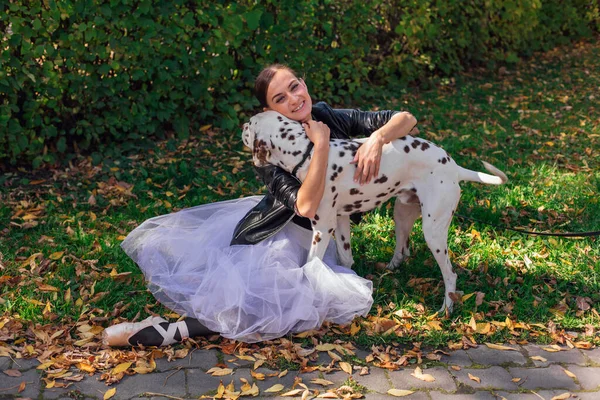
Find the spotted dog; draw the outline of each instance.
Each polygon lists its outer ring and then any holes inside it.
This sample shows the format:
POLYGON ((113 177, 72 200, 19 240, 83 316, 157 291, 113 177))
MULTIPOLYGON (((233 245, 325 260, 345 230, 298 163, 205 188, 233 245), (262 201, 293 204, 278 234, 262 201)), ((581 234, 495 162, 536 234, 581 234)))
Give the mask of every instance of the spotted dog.
MULTIPOLYGON (((448 229, 460 196, 460 181, 469 181, 497 185, 507 182, 507 176, 489 163, 482 162, 491 175, 462 168, 443 149, 428 141, 415 137, 407 136, 383 145, 379 175, 368 184, 361 186, 353 181, 356 165, 351 163, 360 145, 366 140, 331 139, 325 191, 316 214, 311 221, 313 226, 313 240, 308 259, 323 257, 331 236, 335 230, 335 239, 339 261, 343 266, 351 267, 353 263, 350 242, 350 214, 367 211, 377 207, 392 197, 396 198, 394 209, 396 244, 394 255, 388 265, 388 269, 395 269, 409 254, 409 235, 416 219, 422 215, 425 240, 441 269, 445 286, 445 298, 441 311, 447 309, 452 312, 453 301, 450 296, 456 289, 456 277, 449 258, 447 245, 448 229)), ((309 149, 311 144, 300 123, 288 119, 272 110, 255 115, 243 128, 243 141, 253 152, 253 160, 256 166, 262 166, 268 163, 279 166, 289 172, 295 171, 297 177, 302 181, 306 178, 312 153, 309 149)))

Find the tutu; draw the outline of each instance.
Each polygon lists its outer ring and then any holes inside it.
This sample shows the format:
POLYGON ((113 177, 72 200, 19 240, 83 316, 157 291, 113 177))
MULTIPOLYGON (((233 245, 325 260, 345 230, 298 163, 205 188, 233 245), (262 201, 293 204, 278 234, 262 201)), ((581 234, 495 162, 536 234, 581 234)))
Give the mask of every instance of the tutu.
POLYGON ((197 206, 147 220, 129 234, 122 244, 122 248, 140 267, 154 296, 165 306, 182 315, 196 318, 209 329, 229 338, 252 343, 280 337, 290 332, 298 332, 318 328, 325 320, 342 324, 349 323, 357 315, 366 315, 372 306, 372 282, 358 276, 352 270, 336 264, 336 249, 332 239, 323 261, 316 259, 305 263, 313 233, 290 222, 274 236, 257 244, 229 246, 235 226, 262 197, 255 196, 197 206))

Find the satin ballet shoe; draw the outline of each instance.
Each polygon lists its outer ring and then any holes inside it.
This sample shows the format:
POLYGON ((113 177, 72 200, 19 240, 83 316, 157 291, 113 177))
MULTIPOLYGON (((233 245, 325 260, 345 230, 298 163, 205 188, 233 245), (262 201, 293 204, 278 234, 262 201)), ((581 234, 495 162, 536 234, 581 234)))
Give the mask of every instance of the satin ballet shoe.
POLYGON ((138 345, 151 346, 166 346, 180 341, 190 336, 185 321, 180 321, 176 323, 170 323, 160 317, 149 317, 141 322, 133 323, 127 322, 110 326, 103 331, 103 343, 111 347, 132 346, 138 345))

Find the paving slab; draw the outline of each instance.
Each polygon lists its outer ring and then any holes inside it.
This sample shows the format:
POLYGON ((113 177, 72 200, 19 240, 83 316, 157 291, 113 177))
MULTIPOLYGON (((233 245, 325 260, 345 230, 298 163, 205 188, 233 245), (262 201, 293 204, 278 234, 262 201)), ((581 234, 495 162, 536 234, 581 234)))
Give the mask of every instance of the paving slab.
MULTIPOLYGON (((387 400, 398 399, 398 397, 386 394, 376 393, 366 393, 364 397, 368 400, 387 400)), ((430 397, 427 392, 418 391, 410 395, 402 397, 402 399, 417 400, 430 400, 430 397)))
MULTIPOLYGON (((204 371, 200 369, 189 369, 185 371, 186 375, 187 391, 188 395, 195 397, 211 392, 216 391, 221 381, 226 385, 230 383, 233 379, 235 385, 239 386, 239 377, 247 377, 240 374, 236 370, 236 374, 219 377, 214 377, 208 374, 204 371)), ((249 370, 245 368, 245 372, 249 377, 249 370)))
POLYGON ((571 378, 564 372, 564 368, 558 365, 551 365, 546 368, 508 368, 510 374, 515 378, 522 378, 519 383, 521 388, 534 390, 539 389, 556 389, 577 390, 581 390, 581 387, 571 378))
POLYGON ((582 353, 591 360, 594 364, 599 364, 600 366, 600 348, 594 348, 596 349, 587 350, 583 350, 582 353))
POLYGON ((453 365, 457 365, 462 367, 471 366, 473 362, 468 355, 466 351, 462 350, 457 350, 449 353, 449 356, 442 354, 441 362, 446 363, 453 365))
MULTIPOLYGON (((589 367, 573 366, 569 366, 568 370, 573 373, 584 390, 595 390, 600 389, 600 367, 589 367)), ((600 399, 600 395, 598 398, 600 399)))
POLYGON ((30 369, 35 368, 40 365, 40 363, 36 358, 32 358, 24 359, 26 358, 21 358, 19 359, 14 359, 12 367, 13 369, 17 369, 21 371, 29 370, 30 369))
POLYGON ((436 380, 432 382, 428 382, 418 379, 410 375, 414 372, 414 368, 407 369, 396 371, 389 371, 388 374, 394 388, 402 389, 415 390, 423 389, 436 390, 455 391, 457 387, 451 375, 445 367, 435 367, 433 368, 423 369, 423 374, 431 374, 436 380))
POLYGON ((486 391, 482 391, 471 394, 448 394, 437 392, 430 392, 431 399, 434 400, 497 400, 497 397, 491 393, 486 391))
POLYGON ((8 357, 0 357, 0 371, 3 371, 7 369, 11 369, 12 363, 12 359, 8 357))
POLYGON ((467 350, 468 355, 474 363, 482 365, 502 365, 506 364, 521 365, 526 365, 527 360, 522 353, 520 346, 509 345, 507 346, 513 348, 517 351, 491 349, 484 345, 481 345, 476 348, 467 350))
POLYGON ((0 372, 0 388, 6 389, 0 392, 0 398, 5 395, 13 395, 26 398, 28 397, 35 398, 40 394, 41 387, 43 383, 40 380, 41 375, 39 371, 32 369, 21 373, 23 374, 18 377, 12 377, 0 372), (20 393, 17 392, 22 382, 26 382, 25 390, 20 393))
MULTIPOLYGON (((140 375, 126 376, 115 386, 117 390, 115 396, 111 399, 118 400, 130 399, 134 397, 138 397, 144 393, 156 393, 180 397, 186 396, 186 370, 182 369, 177 371, 158 372, 140 375)), ((105 393, 111 387, 104 387, 105 393)))
POLYGON ((527 345, 523 348, 527 351, 530 360, 532 356, 540 356, 547 360, 547 361, 532 360, 536 367, 545 367, 551 364, 568 364, 587 365, 587 360, 581 351, 577 349, 570 349, 565 346, 563 351, 555 352, 550 352, 543 349, 549 346, 527 345))
POLYGON ((120 388, 118 383, 111 386, 106 385, 104 381, 99 380, 100 375, 94 375, 92 376, 85 376, 83 380, 79 382, 73 382, 68 388, 60 388, 56 387, 52 388, 45 388, 45 382, 42 381, 43 391, 43 399, 57 399, 68 398, 73 399, 84 395, 88 397, 95 397, 101 399, 105 392, 113 388, 117 388, 117 392, 120 388))
POLYGON ((354 380, 361 385, 366 387, 368 390, 380 393, 385 393, 392 388, 391 380, 389 379, 387 371, 385 369, 374 367, 369 367, 369 374, 361 376, 358 372, 353 375, 354 380))
POLYGON ((168 361, 167 357, 159 358, 155 360, 157 367, 157 371, 162 372, 180 368, 200 368, 206 371, 215 366, 218 362, 216 351, 202 350, 197 350, 192 352, 185 358, 168 361))
POLYGON ((520 389, 512 380, 512 376, 504 368, 497 366, 488 368, 482 369, 469 369, 465 368, 458 371, 450 369, 449 371, 459 382, 476 390, 492 389, 514 391, 520 389), (470 374, 480 379, 480 384, 469 377, 470 374))
MULTIPOLYGON (((542 390, 540 391, 532 391, 528 392, 512 393, 500 391, 494 392, 497 396, 497 399, 505 398, 507 400, 540 400, 542 399, 549 400, 556 396, 560 395, 564 393, 570 393, 575 394, 575 392, 571 392, 564 390, 542 390)), ((581 400, 580 393, 577 393, 578 399, 581 400)))

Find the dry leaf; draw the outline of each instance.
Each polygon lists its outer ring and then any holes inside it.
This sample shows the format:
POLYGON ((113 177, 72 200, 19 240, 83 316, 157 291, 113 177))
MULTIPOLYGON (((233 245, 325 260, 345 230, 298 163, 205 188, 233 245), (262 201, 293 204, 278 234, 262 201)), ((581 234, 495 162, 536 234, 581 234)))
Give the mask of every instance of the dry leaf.
POLYGON ((456 371, 460 371, 461 369, 461 367, 457 365, 451 365, 451 368, 456 371))
POLYGON ((280 373, 279 372, 278 378, 281 378, 285 376, 286 374, 287 376, 288 371, 287 369, 285 370, 280 373))
POLYGON ((327 351, 328 355, 332 358, 332 360, 338 361, 342 361, 342 358, 334 352, 332 351, 327 351))
POLYGON ((256 379, 261 381, 265 380, 265 374, 263 373, 258 373, 253 370, 250 370, 250 374, 256 379))
POLYGON ((414 372, 410 375, 418 379, 428 382, 433 382, 436 380, 435 379, 432 375, 428 374, 423 374, 421 369, 420 367, 416 367, 414 372))
POLYGON ((214 367, 210 369, 205 373, 212 375, 213 376, 222 376, 229 375, 233 373, 233 369, 227 368, 214 367))
POLYGON ((342 370, 350 375, 352 374, 352 367, 349 363, 345 362, 340 362, 339 365, 342 370))
POLYGON ((563 369, 563 370, 567 376, 568 376, 574 379, 577 379, 576 375, 573 373, 565 369, 563 369))
POLYGON ((295 389, 280 395, 282 397, 288 396, 292 397, 297 395, 301 393, 304 390, 302 389, 295 389))
POLYGON ((514 378, 510 380, 513 381, 511 382, 517 383, 521 381, 523 379, 521 378, 514 378))
POLYGON ((20 371, 13 369, 9 369, 2 371, 7 375, 13 377, 21 377, 22 375, 20 371))
POLYGON ((548 360, 541 356, 531 356, 533 357, 529 357, 533 360, 544 362, 545 362, 548 360))
POLYGON ((397 389, 390 389, 386 392, 389 394, 396 397, 402 397, 410 395, 414 393, 414 391, 397 389))
POLYGON ((265 360, 258 360, 254 363, 253 368, 255 370, 259 367, 265 363, 265 360))
POLYGON ((334 344, 320 344, 315 347, 317 351, 330 351, 335 349, 336 348, 334 344))
POLYGON ((571 397, 571 393, 567 392, 560 395, 558 395, 552 398, 551 400, 565 400, 571 397))
POLYGON ((26 381, 22 381, 20 385, 19 384, 18 393, 24 392, 23 391, 25 390, 26 386, 26 381))
POLYGON ((284 386, 281 384, 276 384, 272 386, 264 391, 264 392, 269 393, 274 393, 279 392, 284 389, 284 386))
POLYGON ((247 390, 243 390, 240 395, 241 396, 258 396, 259 392, 259 388, 257 386, 254 382, 251 388, 247 390))
POLYGON ((360 372, 359 375, 361 376, 368 375, 369 373, 369 368, 365 366, 363 367, 362 367, 360 372))
POLYGON ((479 377, 475 376, 470 373, 468 373, 468 377, 472 380, 478 383, 481 383, 481 381, 479 377))
POLYGON ((103 400, 107 400, 111 398, 115 395, 116 391, 116 388, 113 388, 108 390, 104 393, 103 400))
POLYGON ((510 351, 518 351, 517 349, 506 346, 489 343, 485 343, 488 348, 497 350, 510 351))
POLYGON ((114 375, 116 375, 120 373, 124 372, 133 364, 130 362, 126 362, 128 363, 122 363, 118 365, 113 369, 111 373, 114 375))
POLYGON ((324 386, 333 385, 334 383, 330 381, 323 379, 319 378, 309 381, 312 383, 324 386))
POLYGON ((336 393, 332 392, 327 392, 322 394, 321 394, 316 397, 319 398, 335 399, 339 399, 338 395, 336 393))

